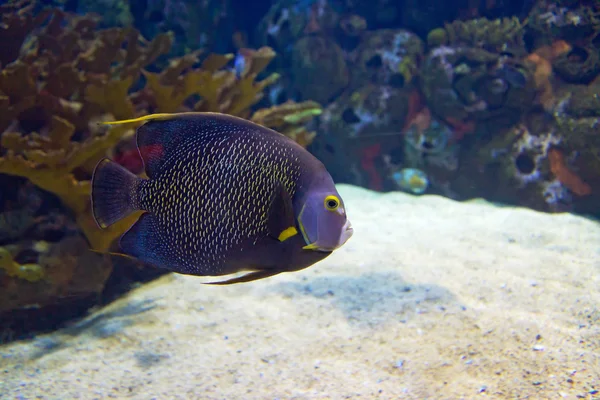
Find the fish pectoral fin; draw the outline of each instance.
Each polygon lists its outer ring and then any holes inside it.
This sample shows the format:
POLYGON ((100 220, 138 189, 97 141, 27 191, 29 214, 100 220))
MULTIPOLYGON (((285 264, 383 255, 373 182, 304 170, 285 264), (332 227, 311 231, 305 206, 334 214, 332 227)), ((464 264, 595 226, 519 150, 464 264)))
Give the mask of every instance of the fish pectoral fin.
POLYGON ((276 275, 282 272, 281 270, 259 270, 261 271, 256 271, 248 273, 242 276, 230 279, 223 281, 217 281, 203 283, 209 285, 226 285, 240 283, 249 282, 265 278, 276 275))
POLYGON ((282 242, 291 237, 295 236, 298 232, 295 226, 295 219, 292 200, 287 190, 282 182, 278 180, 275 185, 275 189, 273 195, 269 212, 268 223, 268 228, 271 236, 282 242))

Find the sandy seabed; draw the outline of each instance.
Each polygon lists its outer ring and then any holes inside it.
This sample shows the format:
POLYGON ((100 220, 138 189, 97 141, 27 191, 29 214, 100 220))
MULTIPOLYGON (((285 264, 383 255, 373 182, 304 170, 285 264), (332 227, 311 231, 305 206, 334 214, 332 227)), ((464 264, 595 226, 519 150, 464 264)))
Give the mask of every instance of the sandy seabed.
POLYGON ((382 195, 343 184, 340 189, 355 231, 354 237, 341 249, 322 262, 306 270, 251 283, 224 287, 202 286, 200 278, 172 274, 137 289, 120 300, 61 331, 0 347, 0 399, 89 399, 117 398, 150 399, 506 399, 600 399, 600 280, 600 223, 568 214, 552 215, 475 201, 461 203, 435 196, 415 197, 399 193, 382 195))

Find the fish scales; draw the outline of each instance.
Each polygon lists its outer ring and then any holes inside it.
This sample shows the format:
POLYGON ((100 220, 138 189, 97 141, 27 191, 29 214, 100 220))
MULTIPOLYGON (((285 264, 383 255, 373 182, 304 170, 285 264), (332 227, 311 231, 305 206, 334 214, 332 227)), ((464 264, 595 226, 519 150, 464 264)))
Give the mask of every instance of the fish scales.
POLYGON ((296 183, 300 176, 300 162, 289 147, 278 146, 278 142, 266 140, 260 132, 238 130, 233 132, 225 139, 216 135, 197 136, 179 149, 166 161, 161 173, 153 179, 142 182, 139 189, 139 207, 156 215, 159 226, 158 232, 162 232, 159 238, 163 245, 174 250, 177 262, 191 272, 200 272, 209 270, 213 273, 223 273, 226 254, 249 238, 254 243, 268 235, 268 214, 271 198, 264 194, 272 192, 277 181, 282 182, 291 197, 296 193, 296 183))

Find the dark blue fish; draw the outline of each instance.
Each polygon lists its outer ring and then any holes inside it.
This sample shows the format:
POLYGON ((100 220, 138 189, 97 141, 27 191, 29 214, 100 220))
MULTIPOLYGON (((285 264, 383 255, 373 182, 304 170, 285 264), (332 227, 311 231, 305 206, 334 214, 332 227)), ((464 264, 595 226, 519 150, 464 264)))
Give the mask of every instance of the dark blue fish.
POLYGON ((101 160, 95 169, 92 181, 92 200, 94 219, 103 229, 137 210, 146 211, 119 241, 124 253, 156 266, 184 274, 219 276, 246 270, 251 272, 241 277, 218 283, 237 283, 263 278, 283 272, 303 269, 326 257, 346 242, 353 232, 346 215, 344 204, 323 164, 302 147, 282 134, 240 118, 216 113, 185 113, 181 114, 159 114, 115 123, 149 121, 137 129, 137 145, 149 179, 142 179, 108 159, 101 160))

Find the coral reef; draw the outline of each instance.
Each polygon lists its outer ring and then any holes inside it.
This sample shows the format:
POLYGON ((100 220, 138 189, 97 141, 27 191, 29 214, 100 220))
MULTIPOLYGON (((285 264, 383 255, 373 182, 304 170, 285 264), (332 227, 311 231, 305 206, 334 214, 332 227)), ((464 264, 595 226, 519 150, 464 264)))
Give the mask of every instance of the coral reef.
POLYGON ((462 130, 466 133, 478 130, 484 132, 493 132, 513 126, 531 106, 535 93, 533 82, 533 70, 527 65, 512 57, 489 52, 483 49, 468 47, 458 47, 440 46, 431 51, 424 63, 422 73, 422 88, 428 104, 434 113, 451 125, 462 130))
POLYGON ((136 25, 146 37, 152 37, 165 32, 173 32, 175 39, 170 55, 179 56, 192 52, 199 48, 209 48, 219 51, 228 51, 234 26, 233 22, 235 9, 229 0, 209 1, 185 0, 103 0, 111 2, 123 2, 128 3, 136 25))
MULTIPOLYGON (((25 177, 38 186, 58 196, 68 208, 74 212, 83 232, 95 249, 106 250, 114 238, 123 231, 125 224, 101 233, 91 218, 89 211, 89 182, 75 178, 75 174, 89 174, 93 165, 121 140, 125 132, 120 126, 105 132, 92 132, 94 120, 107 113, 117 118, 132 118, 136 112, 127 91, 139 77, 142 68, 152 63, 170 44, 170 36, 163 35, 148 43, 143 42, 134 29, 109 29, 94 32, 98 18, 70 16, 58 10, 53 10, 48 21, 30 41, 21 56, 0 71, 0 130, 9 130, 1 136, 0 173, 25 177), (75 135, 80 136, 80 141, 71 140, 75 135)), ((31 15, 23 15, 23 19, 31 19, 31 15)))
POLYGON ((566 82, 575 83, 589 84, 597 77, 600 72, 600 56, 599 51, 594 45, 587 45, 583 46, 574 46, 569 50, 557 56, 552 65, 556 73, 566 82))
POLYGON ((77 11, 81 14, 94 13, 102 15, 102 24, 106 26, 131 26, 133 22, 133 14, 128 0, 78 0, 77 5, 77 11))
POLYGON ((112 270, 112 263, 108 256, 102 255, 88 251, 86 241, 82 238, 74 236, 66 238, 54 243, 40 241, 29 244, 23 242, 17 244, 0 247, 0 308, 0 314, 27 306, 32 307, 41 307, 72 298, 83 297, 100 294, 112 270), (24 260, 18 262, 19 257, 24 260))
POLYGON ((572 210, 600 214, 591 204, 598 199, 600 146, 590 135, 597 130, 593 120, 598 115, 590 88, 599 82, 600 9, 597 2, 588 1, 486 2, 469 1, 443 4, 426 1, 379 2, 377 7, 366 1, 309 1, 296 3, 284 0, 275 3, 259 28, 262 39, 282 50, 277 70, 286 76, 276 98, 300 92, 301 96, 330 100, 320 118, 317 137, 310 148, 328 167, 337 181, 362 185, 377 190, 397 190, 410 184, 399 171, 419 170, 428 180, 427 191, 459 199, 482 197, 549 211, 572 210), (315 63, 321 74, 305 68, 307 59, 312 61, 310 43, 326 43, 335 66, 315 63), (341 84, 345 71, 349 73, 348 85, 341 84))
MULTIPOLYGON (((127 162, 120 150, 126 149, 133 137, 132 126, 102 126, 97 123, 104 120, 125 119, 152 112, 215 111, 240 116, 279 130, 306 146, 313 140, 315 133, 307 130, 304 126, 322 111, 320 105, 314 102, 295 103, 290 101, 268 109, 254 110, 253 106, 263 98, 265 89, 280 77, 274 73, 261 80, 256 79, 276 54, 268 47, 240 51, 243 67, 240 71, 228 66, 235 57, 231 54, 208 54, 200 58, 200 50, 172 60, 163 69, 156 61, 170 50, 173 39, 172 34, 162 34, 147 42, 134 28, 98 28, 99 18, 91 15, 77 16, 55 9, 44 10, 42 19, 34 15, 33 8, 23 7, 15 14, 5 6, 3 17, 12 22, 15 42, 22 44, 15 59, 6 57, 0 73, 0 175, 24 178, 42 190, 40 203, 5 210, 0 216, 0 244, 10 251, 27 247, 31 240, 45 242, 48 234, 38 232, 47 223, 53 223, 48 205, 58 200, 57 234, 48 241, 50 259, 42 254, 24 262, 21 249, 4 258, 0 274, 0 291, 8 297, 0 299, 2 310, 50 303, 66 293, 98 293, 111 272, 111 261, 88 251, 88 247, 100 251, 111 250, 115 241, 140 214, 135 214, 103 231, 98 228, 91 215, 89 198, 91 171, 99 159, 108 154, 127 162), (89 282, 84 283, 74 275, 83 273, 83 265, 90 269, 89 282), (27 27, 29 35, 25 41, 21 27, 27 27), (54 279, 58 273, 65 284, 54 279), (75 222, 74 229, 65 227, 75 222), (67 211, 61 213, 61 204, 67 211)), ((15 189, 23 185, 22 181, 15 181, 15 189)), ((0 32, 10 38, 10 32, 0 32)))
MULTIPOLYGON (((400 89, 385 85, 371 85, 364 86, 353 92, 347 91, 324 110, 320 119, 319 130, 320 134, 316 137, 314 145, 310 147, 311 151, 325 162, 335 179, 344 182, 355 182, 374 189, 383 189, 384 183, 380 175, 387 176, 385 165, 379 161, 377 166, 372 164, 373 158, 379 153, 369 145, 378 145, 384 142, 388 148, 398 147, 402 141, 401 133, 412 117, 415 107, 415 102, 412 89, 408 87, 400 89), (367 164, 368 173, 363 173, 364 169, 367 164)), ((391 180, 387 183, 395 186, 391 180)))
POLYGON ((405 30, 397 30, 385 29, 366 33, 363 37, 351 60, 354 67, 352 80, 355 87, 367 81, 381 85, 388 85, 399 88, 410 84, 417 73, 419 64, 423 55, 424 49, 422 40, 414 34, 405 30))
POLYGON ((343 52, 336 42, 328 38, 311 35, 303 38, 296 42, 292 51, 292 67, 290 72, 294 83, 294 89, 304 98, 310 98, 322 103, 326 103, 334 99, 347 85, 349 81, 349 73, 343 52))
POLYGON ((520 57, 526 54, 525 44, 523 39, 524 25, 516 16, 511 18, 490 20, 482 18, 465 21, 458 20, 451 23, 446 23, 444 28, 437 28, 431 31, 428 35, 428 44, 433 47, 440 45, 455 46, 461 46, 481 48, 491 52, 501 52, 510 53, 515 56, 520 57))
POLYGON ((547 45, 558 39, 563 39, 569 42, 591 41, 595 39, 600 31, 600 3, 593 1, 589 2, 571 1, 545 1, 538 1, 528 17, 530 29, 534 32, 535 43, 536 47, 547 45))

